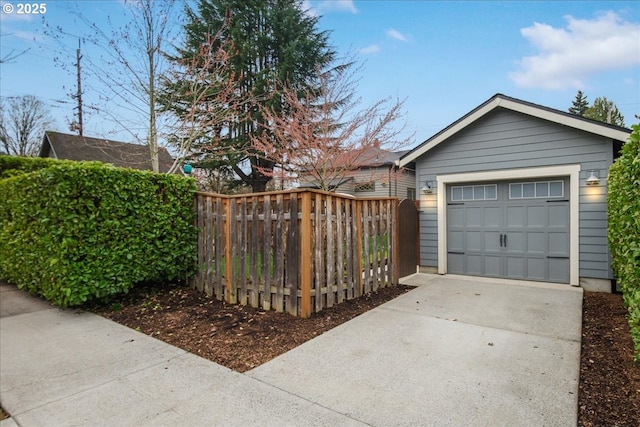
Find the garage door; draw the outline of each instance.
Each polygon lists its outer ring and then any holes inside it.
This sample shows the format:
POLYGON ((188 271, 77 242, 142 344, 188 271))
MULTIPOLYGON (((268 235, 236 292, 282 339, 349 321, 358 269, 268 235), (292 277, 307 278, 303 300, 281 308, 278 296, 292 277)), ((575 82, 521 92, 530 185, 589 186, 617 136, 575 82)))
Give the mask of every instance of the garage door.
POLYGON ((559 178, 531 181, 490 182, 447 185, 447 260, 449 273, 565 283, 569 283, 569 204, 568 179, 559 178))

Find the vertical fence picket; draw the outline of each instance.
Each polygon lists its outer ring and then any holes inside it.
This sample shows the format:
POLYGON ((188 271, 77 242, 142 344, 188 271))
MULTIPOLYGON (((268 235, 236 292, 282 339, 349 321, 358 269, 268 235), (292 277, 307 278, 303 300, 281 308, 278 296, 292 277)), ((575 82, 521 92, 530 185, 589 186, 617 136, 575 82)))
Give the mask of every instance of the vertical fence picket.
POLYGON ((289 294, 287 301, 287 313, 298 316, 298 298, 299 266, 300 258, 310 257, 299 249, 299 240, 300 242, 298 216, 298 194, 290 194, 289 207, 289 217, 290 217, 287 236, 287 254, 285 275, 286 284, 289 294))
POLYGON ((362 240, 364 245, 364 266, 363 278, 364 282, 363 291, 365 294, 371 292, 370 276, 371 278, 371 252, 370 229, 370 204, 368 200, 365 200, 363 204, 362 222, 363 224, 363 236, 362 240))
POLYGON ((344 258, 344 223, 343 209, 346 203, 344 199, 340 198, 336 198, 336 239, 335 243, 336 247, 336 302, 339 304, 343 302, 345 297, 344 293, 346 276, 344 258))
POLYGON ((227 242, 226 261, 227 283, 227 302, 231 303, 235 303, 238 301, 236 277, 236 266, 235 259, 237 251, 237 232, 236 215, 237 207, 236 199, 229 199, 227 202, 227 242))
POLYGON ((334 225, 333 206, 335 198, 332 196, 326 196, 326 278, 326 307, 332 307, 334 303, 335 265, 335 244, 334 225))
POLYGON ((212 284, 213 278, 213 252, 214 248, 213 241, 213 214, 212 205, 213 201, 211 197, 206 197, 204 201, 206 205, 205 210, 204 232, 205 238, 205 261, 206 270, 205 281, 203 285, 203 290, 208 296, 212 296, 213 290, 212 284))
POLYGON ((214 293, 217 300, 222 300, 224 296, 222 277, 222 272, 223 268, 222 263, 222 256, 225 249, 223 227, 223 203, 222 198, 216 196, 215 209, 215 215, 216 219, 215 224, 215 236, 214 234, 215 241, 214 245, 215 249, 215 278, 214 293))
POLYGON ((275 252, 274 273, 273 271, 274 277, 273 281, 276 287, 276 293, 275 300, 273 303, 276 311, 281 312, 284 310, 284 289, 285 285, 284 276, 284 253, 287 243, 286 235, 288 234, 288 230, 285 228, 284 221, 285 214, 284 210, 283 195, 279 193, 276 197, 276 206, 275 210, 276 214, 276 227, 274 235, 275 252))
POLYGON ((320 312, 323 307, 323 286, 326 286, 325 275, 325 250, 324 246, 325 241, 324 234, 326 230, 323 219, 325 209, 324 205, 326 197, 324 195, 314 194, 315 202, 314 210, 315 212, 315 220, 313 225, 315 234, 315 252, 314 256, 315 266, 315 280, 313 286, 315 293, 315 311, 320 312))
POLYGON ((205 272, 206 264, 205 260, 206 254, 205 244, 206 237, 206 233, 203 232, 204 228, 205 208, 205 196, 201 195, 197 195, 198 204, 197 209, 197 226, 199 231, 197 241, 198 258, 197 259, 198 267, 196 273, 196 279, 193 286, 199 291, 203 291, 203 284, 205 280, 205 272))
POLYGON ((371 286, 370 291, 376 291, 378 288, 379 273, 378 269, 379 265, 379 254, 380 246, 378 220, 379 222, 378 211, 378 204, 375 200, 371 202, 371 241, 372 251, 371 258, 372 256, 371 275, 371 286))
MULTIPOLYGON (((261 261, 262 265, 261 281, 262 289, 262 300, 261 305, 264 310, 270 310, 272 298, 271 293, 271 268, 273 260, 272 235, 272 218, 271 201, 269 195, 265 195, 263 202, 263 225, 262 240, 263 240, 261 261)), ((259 241, 254 243, 258 245, 259 241)))
POLYGON ((250 286, 248 290, 249 298, 249 304, 253 307, 259 307, 259 293, 260 291, 258 273, 259 269, 259 240, 258 235, 259 225, 258 202, 258 197, 254 195, 251 199, 251 212, 250 221, 248 224, 248 236, 250 236, 247 242, 249 256, 250 286))

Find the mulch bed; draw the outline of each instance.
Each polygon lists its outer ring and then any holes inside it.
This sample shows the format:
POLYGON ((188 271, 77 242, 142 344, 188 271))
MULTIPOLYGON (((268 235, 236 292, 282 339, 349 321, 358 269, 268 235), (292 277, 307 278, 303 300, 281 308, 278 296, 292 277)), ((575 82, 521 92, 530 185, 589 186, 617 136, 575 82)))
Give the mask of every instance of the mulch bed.
POLYGON ((602 293, 585 292, 583 304, 583 324, 579 395, 579 426, 591 427, 600 426, 640 426, 640 366, 634 363, 633 343, 630 336, 628 323, 625 317, 627 313, 621 295, 602 293))
POLYGON ((106 306, 98 306, 91 309, 96 313, 239 372, 244 372, 264 363, 337 326, 411 289, 407 286, 395 286, 380 289, 376 292, 343 303, 314 314, 306 320, 284 313, 255 309, 249 306, 233 305, 212 299, 190 288, 142 288, 134 290, 121 300, 106 306))

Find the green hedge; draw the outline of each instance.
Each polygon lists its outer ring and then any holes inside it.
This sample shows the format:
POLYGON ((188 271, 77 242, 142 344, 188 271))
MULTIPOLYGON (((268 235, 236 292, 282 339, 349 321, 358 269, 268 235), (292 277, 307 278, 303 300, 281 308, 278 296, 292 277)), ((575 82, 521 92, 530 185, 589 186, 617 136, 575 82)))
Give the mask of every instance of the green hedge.
POLYGON ((47 168, 1 180, 0 181, 0 277, 32 292, 40 294, 60 307, 72 306, 126 292, 138 282, 179 280, 192 273, 194 265, 196 235, 193 202, 196 183, 190 178, 113 167, 98 163, 60 162, 47 168))
POLYGON ((51 158, 25 157, 0 155, 0 179, 2 179, 27 173, 64 163, 71 163, 71 161, 59 160, 51 158))
POLYGON ((633 125, 633 131, 629 138, 623 146, 621 155, 610 168, 608 186, 608 236, 610 251, 612 255, 612 268, 622 290, 625 303, 629 311, 628 317, 635 346, 636 359, 640 361, 640 125, 633 125))

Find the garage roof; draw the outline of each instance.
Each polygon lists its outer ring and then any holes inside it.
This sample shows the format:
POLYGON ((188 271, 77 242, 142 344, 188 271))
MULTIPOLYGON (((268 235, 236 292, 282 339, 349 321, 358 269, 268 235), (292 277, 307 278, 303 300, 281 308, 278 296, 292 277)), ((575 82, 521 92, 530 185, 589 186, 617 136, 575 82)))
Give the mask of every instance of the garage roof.
POLYGON ((501 108, 521 113, 580 130, 615 140, 624 141, 629 137, 631 130, 606 123, 589 119, 569 113, 513 98, 501 94, 497 94, 455 122, 422 143, 399 159, 399 166, 403 167, 412 162, 433 148, 496 109, 501 108))

